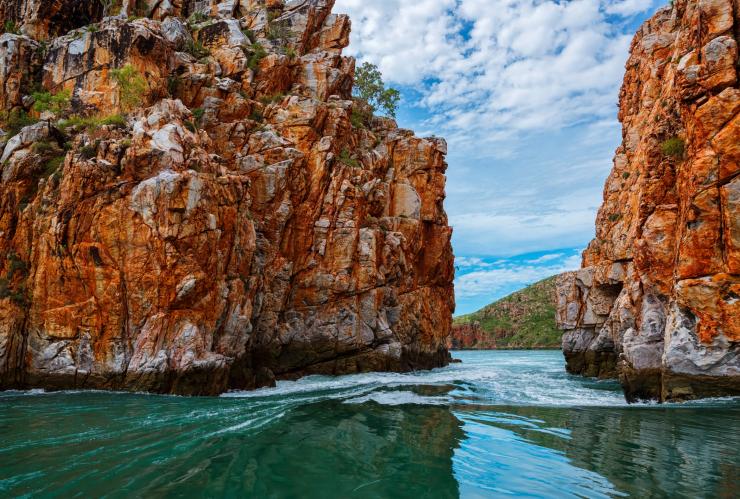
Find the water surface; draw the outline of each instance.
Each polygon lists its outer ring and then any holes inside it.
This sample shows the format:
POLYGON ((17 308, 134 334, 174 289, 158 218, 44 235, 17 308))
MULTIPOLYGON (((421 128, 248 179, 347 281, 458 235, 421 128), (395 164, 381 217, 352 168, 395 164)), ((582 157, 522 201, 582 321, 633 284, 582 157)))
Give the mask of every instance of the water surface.
POLYGON ((234 392, 218 398, 192 398, 95 392, 0 392, 0 496, 193 496, 306 497, 700 497, 740 497, 740 399, 722 399, 682 404, 626 405, 617 383, 595 381, 566 375, 561 352, 549 351, 456 352, 464 362, 433 371, 408 374, 367 374, 337 377, 310 377, 254 392, 234 392))

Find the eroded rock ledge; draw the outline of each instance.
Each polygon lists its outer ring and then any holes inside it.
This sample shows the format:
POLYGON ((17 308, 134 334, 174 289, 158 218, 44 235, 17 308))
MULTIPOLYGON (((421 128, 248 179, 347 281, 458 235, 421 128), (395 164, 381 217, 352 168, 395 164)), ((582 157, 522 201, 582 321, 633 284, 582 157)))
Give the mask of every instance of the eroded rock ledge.
POLYGON ((740 163, 740 90, 738 86, 738 37, 740 33, 740 4, 731 0, 675 1, 658 11, 635 35, 620 98, 620 119, 623 125, 623 142, 615 154, 614 167, 604 188, 604 201, 596 221, 596 236, 583 255, 583 270, 561 277, 558 284, 558 323, 564 330, 563 347, 570 373, 620 378, 628 400, 643 398, 666 400, 740 394, 740 163))
POLYGON ((25 111, 39 121, 3 138, 0 193, 0 388, 94 388, 188 394, 216 394, 231 388, 252 388, 308 374, 431 368, 448 363, 446 343, 454 307, 451 232, 443 207, 446 143, 440 138, 421 139, 385 118, 369 117, 351 97, 355 61, 340 54, 348 42, 351 21, 345 16, 331 14, 333 0, 122 2, 117 16, 104 17, 96 2, 0 0, 0 22, 13 21, 21 34, 0 35, 0 103, 5 113, 25 111), (145 78, 146 86, 135 108, 114 119, 66 123, 31 112, 33 90, 70 91, 73 113, 92 118, 120 113, 122 89, 111 70, 129 65, 145 78))

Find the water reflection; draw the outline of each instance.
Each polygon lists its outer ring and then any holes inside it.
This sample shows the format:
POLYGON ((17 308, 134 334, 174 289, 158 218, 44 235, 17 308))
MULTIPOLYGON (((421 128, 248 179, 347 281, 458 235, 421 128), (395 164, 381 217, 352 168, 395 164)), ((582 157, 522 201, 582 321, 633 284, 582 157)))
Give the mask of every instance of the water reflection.
POLYGON ((4 399, 0 405, 0 417, 4 423, 0 429, 0 495, 41 494, 77 494, 118 497, 160 495, 199 497, 218 495, 260 497, 459 497, 458 485, 452 472, 452 456, 463 435, 460 423, 446 407, 423 405, 388 406, 375 403, 346 403, 342 400, 327 400, 306 404, 295 400, 282 406, 269 401, 176 398, 98 394, 62 394, 15 400, 4 399))
POLYGON ((330 401, 295 411, 280 424, 264 432, 242 453, 248 454, 254 467, 255 485, 249 492, 265 498, 278 489, 280 497, 458 497, 458 485, 452 474, 452 458, 454 450, 463 436, 460 423, 446 408, 426 406, 387 407, 375 403, 357 404, 344 404, 338 401, 330 401))
POLYGON ((696 405, 626 406, 617 384, 590 381, 564 374, 560 352, 477 352, 464 355, 464 363, 435 371, 409 374, 366 374, 336 378, 315 377, 287 383, 268 391, 232 394, 233 398, 189 398, 103 393, 0 393, 0 496, 35 495, 236 497, 314 498, 343 497, 377 498, 472 497, 740 497, 740 402, 703 402, 696 405))
POLYGON ((588 497, 626 495, 637 497, 740 497, 740 431, 740 410, 736 407, 686 407, 574 408, 457 406, 454 413, 465 423, 466 438, 455 458, 455 468, 464 495, 476 495, 485 491, 528 490, 541 497, 575 494, 588 497), (507 474, 513 462, 517 462, 515 473, 507 474), (563 463, 581 470, 565 469, 563 463))

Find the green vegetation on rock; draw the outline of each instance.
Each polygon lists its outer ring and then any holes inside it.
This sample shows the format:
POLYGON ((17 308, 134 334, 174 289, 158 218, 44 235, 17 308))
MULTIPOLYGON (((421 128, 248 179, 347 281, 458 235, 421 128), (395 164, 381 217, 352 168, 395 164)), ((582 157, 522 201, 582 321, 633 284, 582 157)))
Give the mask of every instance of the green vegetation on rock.
POLYGON ((123 68, 111 70, 111 75, 118 85, 119 89, 119 97, 121 110, 127 113, 141 104, 143 96, 147 89, 147 84, 146 80, 138 70, 130 64, 126 64, 123 68))
POLYGON ((555 276, 529 286, 489 305, 474 313, 454 318, 452 337, 453 348, 483 349, 496 348, 501 349, 560 348, 561 340, 561 331, 557 329, 555 321, 555 276))
POLYGON ((398 105, 400 98, 400 93, 397 89, 390 87, 386 87, 381 73, 375 65, 365 62, 356 71, 353 92, 354 97, 361 100, 371 106, 372 110, 384 112, 388 117, 395 118, 398 105))
POLYGON ((55 114, 65 113, 69 109, 71 94, 69 90, 62 90, 54 95, 49 92, 34 92, 33 94, 34 103, 33 107, 35 111, 41 113, 49 111, 55 114))
POLYGON ((664 141, 661 145, 661 149, 664 155, 669 157, 680 158, 684 156, 685 150, 685 143, 681 138, 677 137, 673 137, 664 141))

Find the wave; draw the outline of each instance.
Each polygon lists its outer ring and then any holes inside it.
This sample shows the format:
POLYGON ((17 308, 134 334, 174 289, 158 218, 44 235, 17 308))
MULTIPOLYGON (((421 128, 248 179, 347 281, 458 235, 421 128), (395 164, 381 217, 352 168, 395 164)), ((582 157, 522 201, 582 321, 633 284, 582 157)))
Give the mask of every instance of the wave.
MULTIPOLYGON (((286 405, 290 407, 331 399, 342 400, 352 404, 373 403, 384 405, 475 405, 565 407, 628 407, 633 409, 656 407, 654 402, 627 404, 617 382, 612 380, 598 380, 569 375, 565 372, 563 358, 558 352, 516 351, 455 352, 464 361, 443 368, 406 373, 366 373, 338 376, 308 376, 295 381, 278 381, 276 387, 247 391, 232 391, 221 395, 220 399, 242 399, 254 404, 266 403, 271 407, 286 405)), ((726 397, 664 404, 663 407, 691 407, 732 405, 740 401, 740 397, 726 397)), ((10 391, 0 393, 0 397, 15 396, 46 396, 58 394, 107 393, 111 392, 76 390, 50 392, 35 389, 26 391, 10 391)), ((113 392, 128 395, 132 393, 113 392)), ((152 396, 162 395, 138 394, 152 396)))

